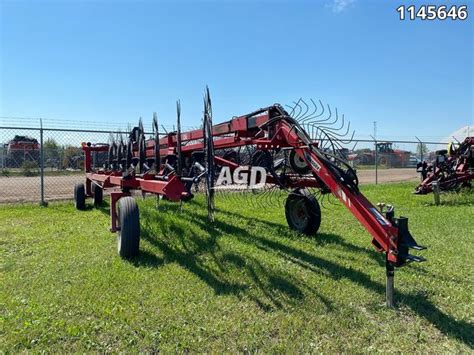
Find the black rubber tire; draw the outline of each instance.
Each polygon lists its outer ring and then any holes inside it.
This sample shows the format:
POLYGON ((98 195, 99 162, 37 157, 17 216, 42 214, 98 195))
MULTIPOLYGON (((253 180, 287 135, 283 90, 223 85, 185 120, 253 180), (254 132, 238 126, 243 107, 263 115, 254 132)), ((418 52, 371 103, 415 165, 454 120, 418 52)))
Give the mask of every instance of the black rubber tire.
POLYGON ((304 190, 294 190, 288 197, 285 204, 285 214, 289 228, 306 235, 312 235, 316 234, 320 226, 321 220, 321 210, 317 200, 309 191, 302 189, 304 190))
POLYGON ((126 197, 122 197, 119 201, 119 215, 120 231, 118 237, 118 253, 121 257, 126 259, 138 255, 139 251, 140 233, 139 210, 136 202, 133 197, 128 196, 126 197))
POLYGON ((289 163, 292 169, 297 173, 302 175, 306 175, 307 174, 311 171, 309 167, 303 159, 298 155, 297 154, 295 150, 292 150, 289 155, 289 163))
POLYGON ((86 198, 85 189, 85 185, 82 183, 77 183, 74 188, 74 196, 75 208, 78 210, 84 210, 85 208, 85 202, 86 198))
POLYGON ((92 184, 93 200, 94 206, 100 206, 103 202, 103 189, 99 186, 95 184, 92 184))

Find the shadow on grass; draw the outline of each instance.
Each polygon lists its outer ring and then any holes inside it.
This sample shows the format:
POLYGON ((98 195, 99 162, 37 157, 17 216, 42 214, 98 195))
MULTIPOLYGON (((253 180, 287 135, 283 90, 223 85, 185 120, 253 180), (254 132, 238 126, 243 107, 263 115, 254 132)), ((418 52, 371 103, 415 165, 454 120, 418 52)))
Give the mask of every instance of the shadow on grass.
MULTIPOLYGON (((345 279, 377 293, 382 297, 385 293, 385 285, 374 281, 361 271, 345 267, 274 239, 219 220, 210 225, 205 216, 199 215, 183 214, 183 220, 192 224, 192 231, 160 216, 163 212, 150 209, 142 209, 142 238, 163 252, 163 259, 153 257, 150 253, 145 252, 132 263, 138 266, 158 267, 164 263, 174 262, 197 276, 214 290, 218 294, 230 294, 251 299, 264 311, 270 311, 275 308, 287 308, 302 300, 306 294, 315 295, 328 310, 333 310, 332 302, 302 280, 296 278, 288 272, 276 272, 254 257, 250 253, 245 255, 220 250, 217 240, 220 236, 231 235, 246 245, 257 248, 273 256, 279 257, 312 272, 322 274, 334 280, 345 279), (216 267, 209 266, 209 257, 215 262, 216 267), (244 277, 235 277, 236 271, 244 277)), ((474 326, 466 321, 456 319, 440 310, 422 293, 397 293, 396 298, 400 305, 405 305, 418 315, 424 318, 446 335, 457 339, 472 348, 474 344, 474 326)), ((369 253, 370 257, 374 256, 365 249, 347 243, 340 236, 321 233, 315 242, 324 243, 335 243, 346 249, 350 253, 369 253)), ((251 219, 259 223, 264 223, 270 228, 282 229, 281 225, 266 221, 251 219)), ((233 212, 238 218, 246 218, 233 212)), ((231 213, 226 210, 221 213, 231 213)))
MULTIPOLYGON (((313 242, 317 245, 329 245, 331 244, 338 245, 344 248, 345 250, 356 253, 362 253, 366 254, 374 260, 381 266, 385 266, 385 262, 380 253, 377 252, 373 249, 367 249, 347 242, 342 237, 338 235, 318 232, 316 236, 309 236, 301 235, 300 238, 305 238, 309 241, 313 242)), ((251 218, 251 220, 260 223, 267 225, 270 228, 275 229, 282 234, 288 233, 288 226, 256 218, 251 218)), ((250 218, 238 213, 219 209, 218 211, 224 214, 229 215, 243 219, 250 220, 250 218)))
POLYGON ((275 308, 286 308, 297 303, 303 299, 305 290, 317 297, 327 309, 332 309, 331 302, 309 286, 303 285, 293 276, 289 273, 282 274, 268 269, 264 263, 249 255, 243 256, 234 252, 220 250, 217 239, 224 234, 245 234, 247 238, 253 238, 251 234, 242 229, 226 223, 217 221, 211 227, 207 221, 207 217, 201 217, 186 215, 185 219, 193 224, 193 231, 200 232, 190 237, 182 237, 190 234, 190 230, 185 228, 181 224, 171 223, 160 217, 162 209, 158 214, 156 210, 143 209, 141 237, 161 251, 165 263, 176 263, 197 276, 212 288, 216 294, 226 295, 230 294, 251 299, 263 310, 269 311, 275 308))
POLYGON ((474 205, 474 201, 464 200, 444 200, 444 202, 441 196, 441 200, 439 205, 436 205, 435 202, 430 202, 425 204, 424 206, 429 207, 437 207, 441 206, 452 207, 461 207, 472 206, 474 205))
POLYGON ((150 252, 145 250, 141 250, 139 255, 129 259, 127 259, 127 261, 137 267, 158 267, 163 265, 165 261, 161 258, 150 252))

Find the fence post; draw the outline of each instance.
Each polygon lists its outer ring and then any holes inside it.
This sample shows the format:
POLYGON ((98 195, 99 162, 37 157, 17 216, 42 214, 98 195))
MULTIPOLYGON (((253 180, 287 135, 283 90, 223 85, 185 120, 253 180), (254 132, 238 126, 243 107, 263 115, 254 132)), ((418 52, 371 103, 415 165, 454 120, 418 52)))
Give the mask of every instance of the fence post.
POLYGON ((43 206, 47 206, 47 204, 44 198, 44 152, 43 135, 43 131, 42 120, 40 117, 40 184, 41 198, 40 205, 43 206))
POLYGON ((377 144, 377 140, 374 140, 375 144, 375 184, 378 184, 378 153, 377 144))
POLYGON ((424 149, 423 143, 416 135, 415 137, 418 141, 419 143, 420 157, 420 161, 422 164, 423 160, 423 147, 424 149))

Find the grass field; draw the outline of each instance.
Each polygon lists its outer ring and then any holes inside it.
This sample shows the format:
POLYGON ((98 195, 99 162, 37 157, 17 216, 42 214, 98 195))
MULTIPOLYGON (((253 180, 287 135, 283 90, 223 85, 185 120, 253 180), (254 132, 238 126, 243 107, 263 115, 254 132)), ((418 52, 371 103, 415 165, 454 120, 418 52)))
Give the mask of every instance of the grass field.
POLYGON ((156 211, 154 198, 139 201, 142 227, 141 256, 131 261, 123 261, 116 255, 116 236, 110 233, 107 207, 79 212, 74 210, 72 202, 52 204, 46 209, 31 205, 0 208, 1 276, 0 305, 1 318, 0 351, 149 351, 290 351, 361 352, 370 351, 431 352, 473 352, 474 344, 473 266, 474 194, 443 195, 443 206, 432 206, 433 196, 411 196, 412 184, 365 185, 362 190, 374 202, 382 201, 396 205, 398 214, 409 216, 411 231, 419 243, 430 247, 423 254, 429 261, 401 269, 395 274, 397 311, 384 307, 385 279, 383 257, 372 249, 369 235, 341 205, 323 208, 323 220, 319 235, 311 239, 288 231, 282 207, 251 208, 245 201, 218 199, 215 225, 207 223, 202 195, 184 206, 184 213, 179 213, 179 205, 163 202, 156 211))

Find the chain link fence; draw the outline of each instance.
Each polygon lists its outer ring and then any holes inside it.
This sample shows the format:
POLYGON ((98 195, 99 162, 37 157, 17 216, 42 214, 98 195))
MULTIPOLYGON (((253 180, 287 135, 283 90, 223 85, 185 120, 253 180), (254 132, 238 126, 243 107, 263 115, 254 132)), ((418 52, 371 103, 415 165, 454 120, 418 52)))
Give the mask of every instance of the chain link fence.
MULTIPOLYGON (((128 130, 83 130, 76 128, 45 128, 40 122, 39 127, 26 127, 0 126, 0 203, 34 202, 43 204, 48 201, 73 198, 73 188, 76 183, 84 181, 84 157, 80 147, 82 142, 108 143, 111 135, 127 135, 128 130)), ((433 159, 437 150, 446 148, 447 143, 412 140, 384 140, 354 139, 343 152, 350 164, 357 169, 359 180, 362 184, 413 181, 414 185, 419 178, 416 168, 418 162, 433 159)), ((106 158, 106 153, 93 156, 93 165, 102 166, 106 158)), ((173 127, 166 129, 172 131, 173 127)))

